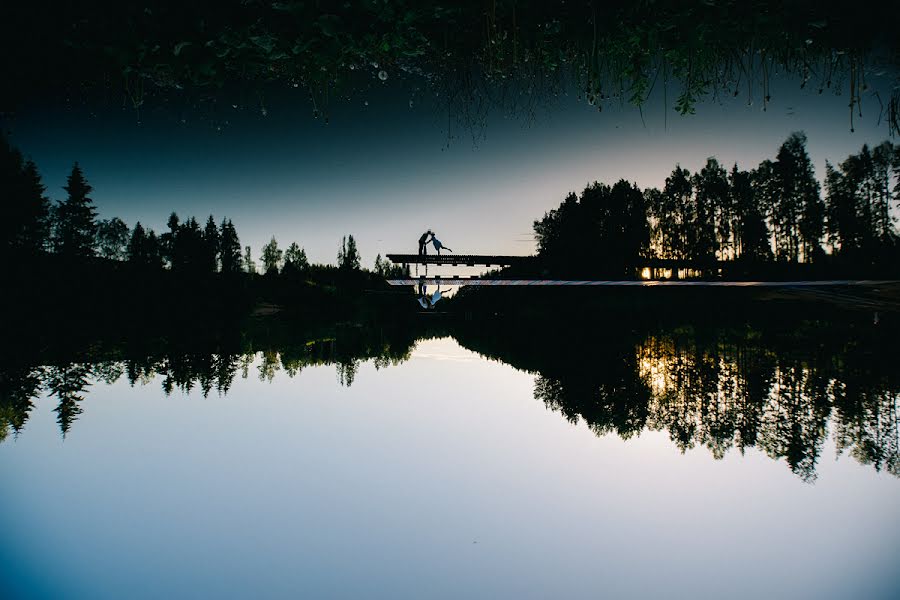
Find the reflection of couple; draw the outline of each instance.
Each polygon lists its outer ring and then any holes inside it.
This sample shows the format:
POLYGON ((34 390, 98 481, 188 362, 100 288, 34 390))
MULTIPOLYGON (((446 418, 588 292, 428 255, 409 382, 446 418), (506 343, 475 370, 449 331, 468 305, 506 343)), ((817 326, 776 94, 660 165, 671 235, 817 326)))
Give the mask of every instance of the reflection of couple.
POLYGON ((438 240, 433 232, 429 228, 419 239, 419 248, 418 253, 421 257, 427 254, 427 244, 432 243, 438 255, 440 255, 442 249, 452 252, 452 249, 445 246, 438 240))
POLYGON ((420 305, 426 310, 433 309, 435 305, 442 297, 442 293, 439 286, 437 291, 432 294, 427 294, 425 282, 423 281, 419 283, 419 297, 417 300, 420 305))

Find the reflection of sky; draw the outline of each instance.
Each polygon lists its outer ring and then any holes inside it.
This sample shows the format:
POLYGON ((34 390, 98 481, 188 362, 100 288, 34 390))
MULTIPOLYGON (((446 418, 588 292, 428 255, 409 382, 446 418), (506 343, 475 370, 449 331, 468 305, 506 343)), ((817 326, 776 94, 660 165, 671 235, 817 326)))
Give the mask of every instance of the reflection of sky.
POLYGON ((273 234, 283 243, 298 241, 314 261, 333 262, 341 236, 353 232, 368 265, 377 253, 413 251, 418 234, 429 226, 456 252, 531 253, 531 224, 567 194, 594 180, 612 182, 623 177, 644 186, 660 186, 677 161, 694 172, 713 154, 729 167, 735 161, 747 169, 774 155, 780 142, 793 130, 806 130, 819 177, 823 176, 825 160, 840 161, 864 143, 877 143, 886 137, 886 125, 878 123, 878 102, 867 96, 855 133, 850 133, 847 97, 800 91, 796 82, 776 84, 766 113, 757 104, 748 108, 745 95, 720 105, 713 102, 698 105, 697 115, 682 118, 670 111, 664 127, 662 94, 656 94, 644 109, 645 126, 637 110, 610 106, 602 113, 571 96, 563 99, 551 114, 540 113, 530 126, 492 114, 483 140, 474 145, 464 132, 446 149, 446 114, 417 100, 410 109, 408 96, 398 91, 370 94, 333 107, 329 126, 312 119, 302 92, 269 98, 265 119, 256 107, 245 110, 218 109, 216 122, 230 121, 222 132, 177 110, 144 114, 140 128, 133 111, 100 111, 98 118, 80 112, 58 113, 37 109, 19 116, 10 124, 14 142, 39 163, 52 197, 60 199, 65 176, 73 161, 79 159, 95 189, 94 197, 103 217, 119 215, 131 225, 137 220, 161 230, 171 209, 203 220, 210 213, 233 218, 243 241, 257 249, 273 234))
POLYGON ((823 447, 815 485, 802 483, 784 464, 753 450, 715 461, 704 447, 680 454, 665 432, 646 432, 626 442, 613 435, 598 438, 582 424, 573 425, 532 398, 533 377, 499 363, 482 360, 447 339, 422 342, 410 362, 378 371, 365 363, 351 388, 338 386, 333 366, 308 368, 292 379, 279 372, 272 384, 238 378, 228 396, 204 399, 198 392, 162 397, 159 378, 144 387, 95 384, 87 394, 83 413, 65 441, 60 440, 50 401, 40 400, 20 439, 0 444, 0 468, 5 480, 0 502, 0 581, 13 596, 24 587, 36 597, 391 597, 679 597, 794 598, 887 597, 900 586, 895 562, 900 546, 900 481, 842 455, 837 461, 832 443, 823 447))

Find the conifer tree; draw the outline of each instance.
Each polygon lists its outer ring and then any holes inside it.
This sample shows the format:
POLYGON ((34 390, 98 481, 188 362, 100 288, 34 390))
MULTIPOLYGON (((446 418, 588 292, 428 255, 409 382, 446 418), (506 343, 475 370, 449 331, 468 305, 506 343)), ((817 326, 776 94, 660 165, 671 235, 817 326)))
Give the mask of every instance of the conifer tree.
POLYGON ((203 232, 204 252, 204 270, 208 272, 215 272, 219 270, 220 247, 220 235, 213 216, 209 215, 203 232))
POLYGON ((56 212, 56 235, 55 244, 56 250, 60 255, 72 258, 83 258, 95 256, 96 240, 96 218, 97 214, 92 200, 88 195, 93 189, 88 183, 77 161, 67 179, 67 184, 63 189, 69 193, 66 200, 58 204, 56 212))
POLYGON ((219 238, 219 253, 221 264, 221 272, 231 274, 240 272, 242 269, 241 247, 236 230, 231 220, 223 219, 220 229, 219 238))

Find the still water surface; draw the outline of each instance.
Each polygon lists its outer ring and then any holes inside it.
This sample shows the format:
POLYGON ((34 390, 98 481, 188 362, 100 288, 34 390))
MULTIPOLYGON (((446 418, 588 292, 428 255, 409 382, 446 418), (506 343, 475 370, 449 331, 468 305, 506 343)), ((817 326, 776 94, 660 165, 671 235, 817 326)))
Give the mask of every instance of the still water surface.
POLYGON ((710 398, 696 410, 676 368, 686 357, 649 342, 635 350, 633 369, 640 393, 620 381, 601 394, 645 397, 636 427, 619 414, 604 425, 565 404, 563 382, 483 357, 446 338, 420 340, 403 360, 377 359, 336 366, 309 361, 300 368, 269 352, 235 358, 230 377, 173 385, 172 375, 115 363, 89 365, 84 373, 55 375, 88 384, 66 408, 66 384, 44 385, 19 432, 11 429, 0 447, 0 528, 0 579, 5 597, 132 598, 191 597, 459 597, 888 598, 900 593, 900 479, 896 474, 898 390, 889 386, 858 393, 878 396, 878 408, 847 415, 828 405, 848 384, 829 374, 821 399, 802 400, 816 379, 772 359, 755 417, 739 399, 744 380, 718 365, 710 398), (698 429, 685 432, 672 416, 680 413, 698 429), (744 424, 721 435, 714 430, 730 419, 744 424), (811 450, 790 440, 812 437, 811 450), (873 426, 875 434, 846 433, 873 426))

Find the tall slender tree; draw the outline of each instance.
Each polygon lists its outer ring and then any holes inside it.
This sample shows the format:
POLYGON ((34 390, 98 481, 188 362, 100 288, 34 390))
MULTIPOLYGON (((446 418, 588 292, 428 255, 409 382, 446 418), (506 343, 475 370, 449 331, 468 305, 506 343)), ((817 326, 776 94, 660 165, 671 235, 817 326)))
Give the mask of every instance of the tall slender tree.
POLYGON ((665 182, 663 202, 666 210, 672 215, 667 222, 671 230, 669 236, 672 240, 673 259, 694 258, 698 235, 694 227, 697 216, 696 204, 694 200, 690 172, 677 165, 665 182))
POLYGON ((277 274, 281 267, 283 260, 283 251, 279 248, 275 237, 273 235, 271 240, 263 247, 261 257, 264 273, 268 274, 272 273, 277 274))
POLYGON ((69 193, 66 200, 58 204, 56 214, 56 237, 55 244, 57 252, 61 255, 71 258, 80 258, 91 257, 95 255, 96 242, 96 219, 97 213, 92 200, 88 195, 93 189, 88 183, 77 161, 67 179, 67 184, 63 189, 69 193))
POLYGON ((0 219, 0 250, 10 250, 27 254, 34 254, 46 248, 49 232, 50 203, 44 194, 46 188, 42 183, 36 166, 31 160, 25 161, 19 151, 10 145, 4 136, 0 135, 0 197, 3 201, 3 213, 0 219))
POLYGON ((344 271, 359 270, 361 263, 361 258, 357 248, 355 240, 352 234, 343 238, 341 247, 339 250, 337 259, 339 268, 344 271))
POLYGON ((223 219, 220 229, 219 238, 219 251, 222 273, 231 274, 241 272, 242 268, 241 248, 240 243, 236 229, 230 219, 223 219))
POLYGON ((802 257, 805 261, 810 262, 821 253, 821 242, 824 232, 824 204, 821 199, 819 184, 815 177, 813 166, 806 150, 806 136, 801 132, 794 132, 785 141, 779 149, 773 169, 777 194, 773 207, 772 215, 779 225, 780 235, 776 237, 776 250, 779 257, 795 263, 802 257))
POLYGON ((735 256, 749 261, 758 262, 771 259, 771 250, 769 233, 763 213, 753 194, 752 174, 746 171, 740 171, 735 163, 729 177, 729 193, 735 213, 735 218, 732 226, 734 250, 735 256))
POLYGON ((213 215, 209 215, 208 219, 205 225, 203 233, 204 259, 203 270, 209 272, 215 272, 219 270, 220 252, 220 244, 221 244, 219 231, 214 219, 213 215))
POLYGON ((693 228, 696 233, 696 245, 692 251, 693 258, 705 261, 715 260, 717 253, 722 252, 722 258, 726 258, 725 254, 729 251, 731 234, 731 210, 726 170, 711 156, 705 166, 692 179, 697 210, 693 228))
POLYGON ((27 159, 23 171, 23 202, 18 242, 22 250, 30 254, 46 250, 49 244, 50 222, 50 202, 44 193, 46 188, 41 181, 41 177, 34 162, 27 159))
POLYGON ((251 247, 249 245, 245 247, 245 251, 243 261, 244 267, 247 273, 252 275, 257 273, 256 264, 252 256, 251 247))

